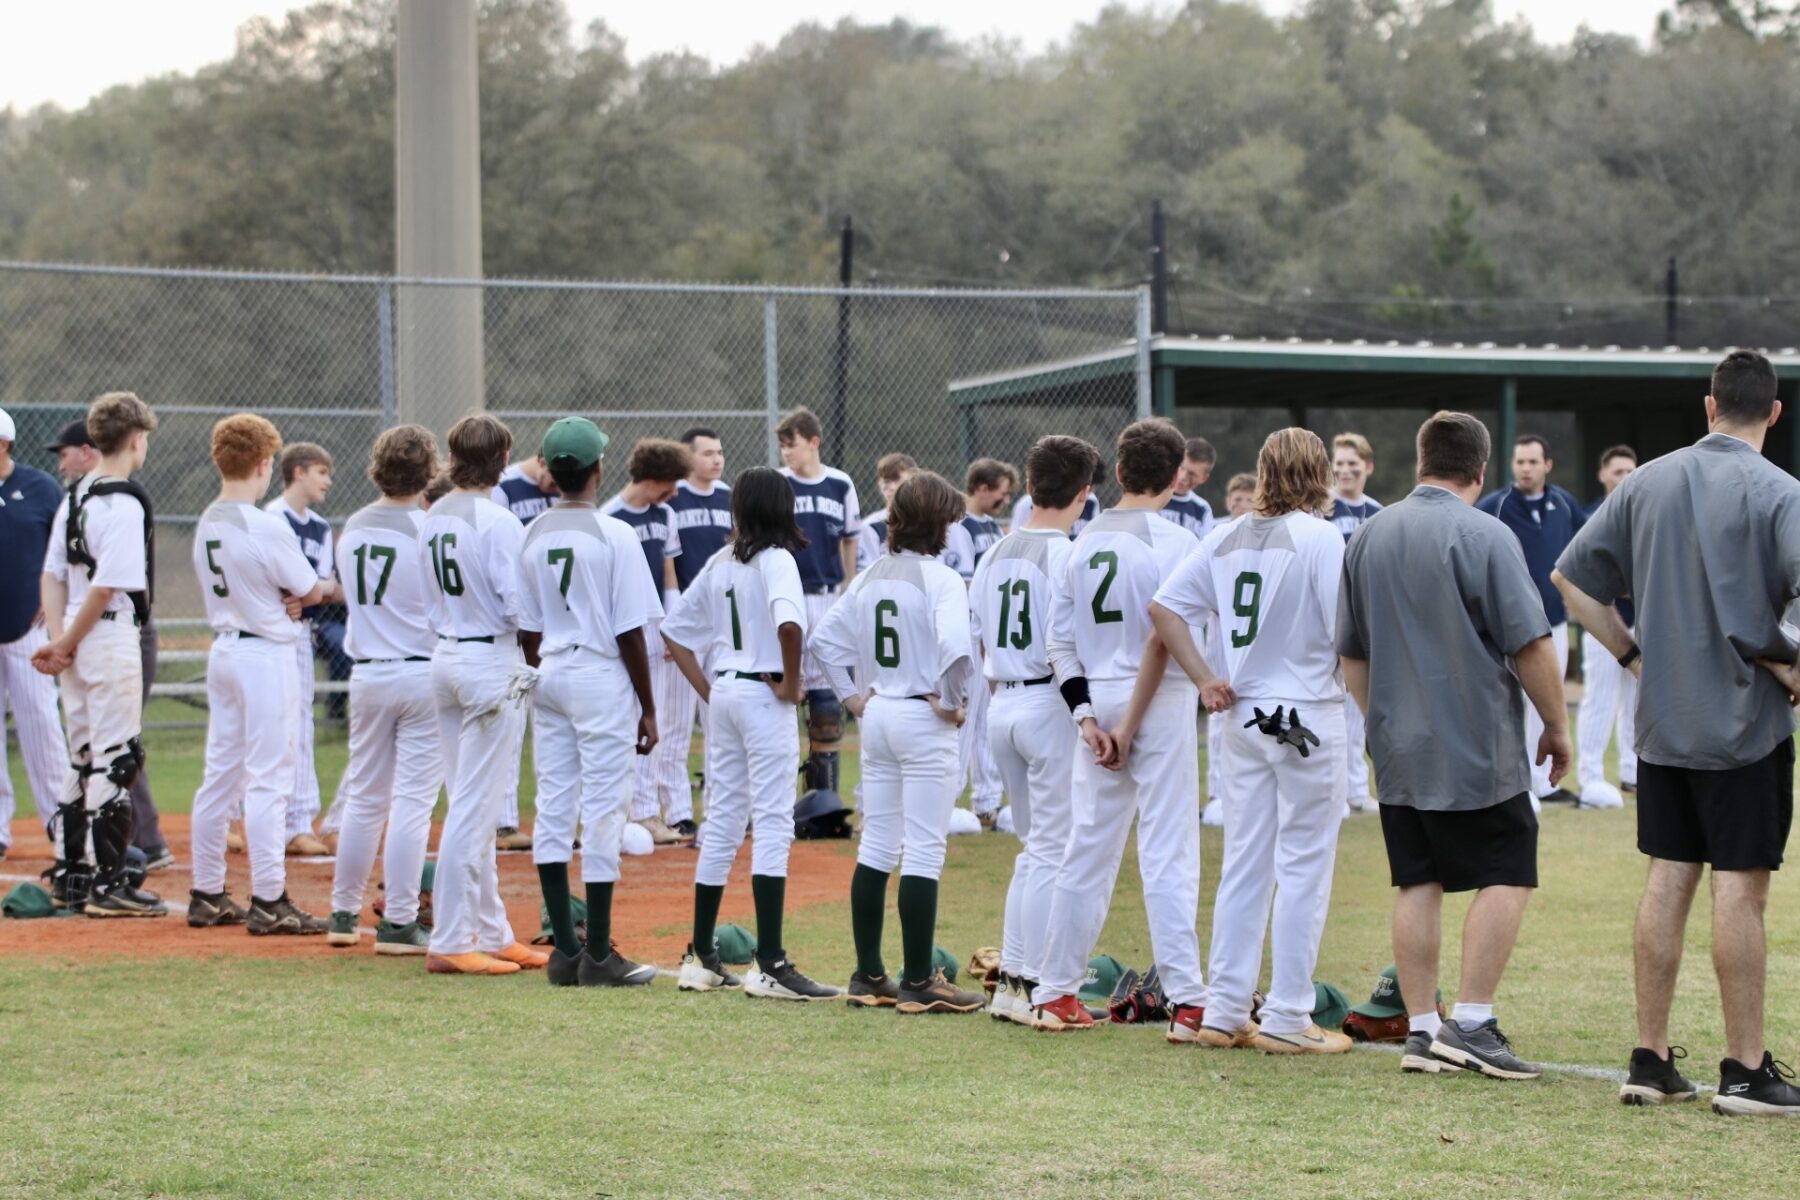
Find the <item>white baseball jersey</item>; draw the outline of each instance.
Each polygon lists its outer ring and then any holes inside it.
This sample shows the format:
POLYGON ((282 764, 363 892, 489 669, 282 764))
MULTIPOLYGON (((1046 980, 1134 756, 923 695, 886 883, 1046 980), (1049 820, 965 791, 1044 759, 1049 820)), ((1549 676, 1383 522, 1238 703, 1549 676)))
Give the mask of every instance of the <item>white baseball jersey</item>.
POLYGON ((192 556, 209 624, 215 632, 240 632, 277 643, 292 644, 302 635, 302 625, 287 616, 283 595, 304 596, 320 582, 314 565, 305 557, 284 518, 263 511, 247 501, 214 501, 202 514, 195 529, 192 556))
POLYGON ((664 638, 687 648, 720 672, 781 673, 784 667, 778 633, 780 625, 793 623, 806 633, 805 600, 794 556, 785 549, 770 547, 757 552, 747 564, 738 561, 729 544, 713 556, 691 586, 673 606, 661 629, 664 638))
POLYGON ((421 565, 430 581, 427 593, 434 593, 438 604, 438 632, 444 636, 464 639, 508 634, 517 630, 519 613, 518 564, 526 530, 509 511, 485 497, 456 491, 436 501, 427 514, 419 553, 421 565))
POLYGON ((1056 529, 1029 529, 1008 534, 982 557, 969 592, 973 631, 985 654, 983 673, 988 680, 1009 681, 1040 679, 1052 673, 1049 657, 1049 625, 1054 596, 1074 552, 1074 543, 1056 529))
POLYGON ((577 647, 611 658, 618 658, 618 635, 643 627, 660 610, 649 607, 648 568, 635 531, 625 523, 585 505, 569 506, 559 504, 538 517, 526 530, 519 565, 520 627, 544 635, 540 653, 546 656, 577 647))
POLYGON ((1338 597, 1345 541, 1332 523, 1310 514, 1295 512, 1272 518, 1249 515, 1215 528, 1157 592, 1154 600, 1192 625, 1217 621, 1222 662, 1208 661, 1242 699, 1335 700, 1344 696, 1335 645, 1338 597))
POLYGON ((882 697, 906 698, 935 692, 946 709, 961 706, 974 669, 967 590, 955 570, 909 550, 883 557, 854 580, 814 632, 810 649, 826 667, 840 698, 866 691, 882 697), (848 668, 855 668, 855 684, 849 682, 848 668))
MULTIPOLYGON (((1085 677, 1100 680, 1135 679, 1152 628, 1147 610, 1159 587, 1197 546, 1192 534, 1150 509, 1112 509, 1100 513, 1075 541, 1054 598, 1049 652, 1059 678, 1085 677)), ((1172 672, 1181 670, 1171 662, 1172 672)))
POLYGON ((371 504, 352 515, 336 545, 336 570, 343 583, 348 620, 344 643, 345 652, 354 660, 399 660, 430 657, 435 649, 436 597, 421 551, 426 513, 414 506, 371 504))
POLYGON ((78 517, 89 554, 97 561, 92 579, 83 566, 71 570, 67 558, 67 528, 70 502, 66 494, 55 513, 42 571, 67 584, 65 619, 71 619, 81 607, 91 586, 116 589, 106 611, 125 613, 133 610, 127 592, 145 589, 147 578, 143 508, 136 498, 128 494, 114 493, 88 498, 89 489, 104 478, 97 471, 82 479, 77 492, 83 498, 78 517))

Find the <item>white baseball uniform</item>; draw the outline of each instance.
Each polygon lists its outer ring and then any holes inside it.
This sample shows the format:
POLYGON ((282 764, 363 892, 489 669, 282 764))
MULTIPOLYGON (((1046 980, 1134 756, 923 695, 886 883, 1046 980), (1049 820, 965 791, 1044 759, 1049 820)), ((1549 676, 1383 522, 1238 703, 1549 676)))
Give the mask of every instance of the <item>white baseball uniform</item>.
MULTIPOLYGON (((59 714, 56 678, 36 671, 30 657, 49 640, 43 625, 32 625, 20 638, 0 645, 0 714, 10 708, 39 822, 48 832, 54 816, 57 798, 67 766, 68 751, 59 714)), ((4 735, 0 737, 0 849, 10 845, 10 826, 16 803, 7 761, 4 735)))
POLYGON ((301 720, 295 642, 306 636, 304 625, 287 617, 283 595, 306 595, 318 582, 317 570, 302 553, 285 520, 247 502, 214 501, 201 516, 195 530, 192 557, 209 624, 215 633, 207 668, 208 724, 204 776, 191 810, 194 889, 212 894, 225 890, 227 828, 234 813, 241 810, 251 871, 252 898, 272 902, 285 895, 286 796, 292 786, 301 720))
MULTIPOLYGON (((1539 801, 1557 791, 1557 784, 1550 777, 1551 765, 1547 757, 1542 764, 1531 762, 1532 793, 1539 801)), ((1544 726, 1535 705, 1526 703, 1525 741, 1528 759, 1535 759, 1538 741, 1544 731, 1544 726)), ((1551 626, 1550 633, 1559 670, 1563 669, 1568 660, 1569 627, 1566 621, 1551 626)))
POLYGON ((645 628, 658 610, 637 535, 628 525, 587 505, 564 502, 539 516, 526 531, 519 567, 520 627, 541 634, 539 683, 533 693, 537 811, 532 852, 534 863, 569 863, 580 822, 582 842, 582 880, 588 883, 617 882, 626 811, 637 778, 636 731, 642 711, 619 652, 620 635, 645 628))
POLYGON ((333 911, 359 912, 384 825, 387 829, 383 870, 386 893, 384 919, 394 925, 407 925, 417 919, 420 880, 429 842, 431 818, 443 777, 436 708, 432 695, 431 660, 436 647, 435 600, 420 551, 425 514, 415 506, 375 503, 350 516, 336 547, 338 577, 343 580, 348 619, 344 646, 351 659, 348 762, 331 809, 341 815, 331 898, 333 911))
POLYGON ((458 491, 441 498, 427 513, 420 553, 437 606, 439 643, 432 660, 432 683, 448 797, 448 814, 440 839, 433 894, 434 926, 429 949, 436 955, 497 952, 515 941, 498 886, 494 833, 505 774, 517 775, 519 764, 508 756, 524 719, 522 702, 509 698, 509 679, 523 664, 516 638, 519 617, 518 564, 525 533, 517 518, 486 496, 458 491))
POLYGON ((1075 546, 1061 531, 1021 529, 1009 534, 983 556, 970 590, 973 631, 983 652, 983 678, 996 686, 988 706, 987 741, 1013 812, 1014 832, 1021 841, 1004 910, 1000 970, 1029 979, 1038 979, 1048 930, 1050 904, 1071 827, 1070 785, 1075 741, 1048 656, 1049 621, 1055 593, 1075 546))
MULTIPOLYGON (((286 799, 286 828, 288 839, 313 832, 321 807, 321 795, 315 760, 315 724, 316 678, 310 622, 302 622, 302 635, 294 643, 296 669, 302 718, 298 727, 295 776, 286 799)), ((310 511, 296 512, 283 496, 276 496, 263 505, 264 511, 281 518, 305 555, 308 551, 287 521, 290 513, 294 520, 306 521, 317 515, 310 511)), ((308 554, 320 581, 328 581, 334 576, 333 535, 328 523, 324 523, 324 533, 316 561, 308 554)), ((339 826, 339 821, 326 819, 324 832, 335 832, 339 826)))
POLYGON ((1621 667, 1611 653, 1594 637, 1588 634, 1582 641, 1584 692, 1578 711, 1578 785, 1584 792, 1593 784, 1606 783, 1604 757, 1608 745, 1616 731, 1619 748, 1619 778, 1622 784, 1635 785, 1637 770, 1634 742, 1638 679, 1629 669, 1621 667))
MULTIPOLYGON (((1072 830, 1052 901, 1049 935, 1035 1005, 1077 993, 1104 922, 1134 815, 1138 823, 1137 849, 1153 952, 1171 1003, 1200 1005, 1205 990, 1195 921, 1200 880, 1197 748, 1197 688, 1173 664, 1144 717, 1125 768, 1116 772, 1098 767, 1083 746, 1075 750, 1072 830)), ((1151 632, 1148 605, 1162 583, 1197 546, 1192 534, 1148 509, 1113 509, 1100 513, 1076 540, 1052 604, 1050 657, 1059 679, 1087 678, 1095 716, 1102 727, 1115 727, 1128 709, 1144 647, 1151 632)))
POLYGON ((1219 754, 1223 760, 1224 852, 1214 912, 1205 1021, 1216 1028, 1235 1031, 1247 1024, 1262 960, 1264 929, 1272 925, 1271 986, 1260 1020, 1269 1032, 1298 1033, 1312 1025, 1313 973, 1330 897, 1336 847, 1347 785, 1345 695, 1335 647, 1337 603, 1345 545, 1333 523, 1299 512, 1271 518, 1245 516, 1219 526, 1161 587, 1154 600, 1187 622, 1217 621, 1222 658, 1207 664, 1232 685, 1239 701, 1225 714, 1219 754), (1320 741, 1306 755, 1245 723, 1279 708, 1296 712, 1320 741))
POLYGON ((664 637, 691 651, 713 671, 704 757, 710 802, 699 836, 696 884, 723 887, 750 821, 755 820, 752 875, 786 877, 794 828, 795 783, 801 757, 795 706, 780 701, 761 675, 781 675, 784 667, 778 630, 790 623, 807 632, 806 600, 795 560, 788 550, 772 547, 759 550, 748 563, 739 562, 730 543, 716 553, 672 607, 662 626, 664 637))
MULTIPOLYGON (((960 795, 965 785, 970 789, 971 809, 978 814, 994 814, 1003 806, 1005 782, 995 762, 987 737, 989 694, 984 685, 969 689, 965 722, 958 730, 958 763, 954 789, 960 795)), ((984 555, 1003 536, 998 523, 991 519, 970 516, 951 524, 947 531, 946 548, 939 560, 956 570, 967 585, 971 581, 984 555)))
POLYGON ((923 696, 936 694, 947 711, 964 705, 974 673, 968 594, 959 574, 942 563, 911 551, 887 554, 856 578, 813 634, 812 649, 840 699, 869 694, 862 721, 862 822, 857 861, 875 870, 937 880, 942 873, 951 810, 955 803, 956 730, 923 696))

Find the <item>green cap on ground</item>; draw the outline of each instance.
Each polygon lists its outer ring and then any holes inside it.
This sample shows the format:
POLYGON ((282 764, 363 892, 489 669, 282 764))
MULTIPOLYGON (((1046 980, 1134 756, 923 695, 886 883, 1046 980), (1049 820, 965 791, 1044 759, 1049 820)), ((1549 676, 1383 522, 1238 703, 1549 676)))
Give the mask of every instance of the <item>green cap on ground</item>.
POLYGON ((932 958, 932 964, 934 971, 941 971, 948 982, 955 983, 958 977, 959 968, 957 959, 942 946, 934 946, 932 958))
POLYGON ((0 911, 6 917, 18 919, 45 918, 53 916, 56 910, 49 892, 35 883, 21 882, 13 887, 0 902, 0 911))
POLYGON ((1329 983, 1315 981, 1315 1001, 1312 1017, 1315 1024, 1322 1030, 1333 1031, 1340 1029, 1350 1010, 1349 1000, 1340 989, 1329 983))
POLYGON ((749 964, 752 960, 756 946, 756 939, 745 927, 735 924, 724 924, 715 929, 715 941, 722 963, 736 966, 749 964))
POLYGON ((541 452, 546 464, 555 467, 582 469, 593 466, 601 458, 610 440, 592 421, 581 417, 565 417, 553 422, 544 436, 541 452))
POLYGON ((423 866, 420 887, 421 892, 430 892, 433 888, 435 877, 435 860, 427 860, 423 866))
POLYGON ((1115 988, 1126 969, 1119 960, 1109 954, 1100 954, 1090 959, 1085 977, 1078 991, 1078 998, 1085 1001, 1105 1001, 1110 999, 1115 988))
MULTIPOLYGON (((1399 987, 1396 967, 1390 964, 1379 975, 1368 1002, 1353 1006, 1350 1011, 1375 1019, 1385 1019, 1406 1015, 1408 1011, 1399 987)), ((1436 997, 1438 1003, 1442 1005, 1442 993, 1440 988, 1436 997)))
MULTIPOLYGON (((541 930, 534 944, 546 945, 552 943, 554 939, 553 930, 547 905, 540 905, 541 930)), ((578 930, 585 926, 587 915, 587 904, 583 898, 571 896, 569 903, 571 919, 578 930)))

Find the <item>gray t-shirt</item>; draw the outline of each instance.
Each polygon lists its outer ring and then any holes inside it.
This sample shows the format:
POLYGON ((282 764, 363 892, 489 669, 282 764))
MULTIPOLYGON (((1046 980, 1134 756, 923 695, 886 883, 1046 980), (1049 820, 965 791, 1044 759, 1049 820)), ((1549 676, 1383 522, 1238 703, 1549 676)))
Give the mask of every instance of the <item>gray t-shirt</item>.
POLYGON ((1647 463, 1624 481, 1565 550, 1556 566, 1568 580, 1595 599, 1609 604, 1628 593, 1635 602, 1637 639, 1643 654, 1634 743, 1639 757, 1657 765, 1721 771, 1757 762, 1794 733, 1795 721, 1785 693, 1772 676, 1753 662, 1757 656, 1793 662, 1797 648, 1781 630, 1782 613, 1800 592, 1800 483, 1764 458, 1755 448, 1738 438, 1715 433, 1684 449, 1647 463))
POLYGON ((1516 536, 1503 524, 1440 487, 1421 485, 1407 499, 1376 514, 1354 534, 1347 548, 1338 611, 1337 650, 1344 657, 1367 660, 1369 671, 1368 739, 1381 803, 1434 811, 1472 811, 1494 806, 1529 790, 1530 774, 1524 738, 1524 698, 1510 658, 1528 644, 1551 630, 1516 536))

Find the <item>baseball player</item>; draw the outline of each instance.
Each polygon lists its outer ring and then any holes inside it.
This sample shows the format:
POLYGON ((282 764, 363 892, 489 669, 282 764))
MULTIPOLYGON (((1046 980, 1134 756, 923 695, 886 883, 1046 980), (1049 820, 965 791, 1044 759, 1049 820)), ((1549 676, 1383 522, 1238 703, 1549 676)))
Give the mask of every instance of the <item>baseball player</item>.
MULTIPOLYGON (((682 434, 693 464, 688 477, 679 483, 676 494, 669 502, 684 551, 674 562, 678 587, 685 592, 712 556, 729 541, 732 526, 731 487, 722 480, 725 463, 722 443, 715 429, 694 426, 682 434)), ((658 763, 663 771, 662 786, 672 788, 678 773, 680 787, 690 787, 688 755, 696 712, 704 738, 707 716, 706 707, 682 678, 672 660, 652 661, 652 670, 671 673, 675 681, 664 685, 671 707, 658 710, 661 727, 669 732, 670 750, 659 742, 658 763)), ((696 834, 690 803, 688 820, 677 820, 672 827, 685 836, 696 834)), ((703 790, 703 801, 711 793, 703 790)))
MULTIPOLYGON (((1071 538, 1077 537, 1100 512, 1098 489, 1106 482, 1105 463, 1097 463, 1091 481, 1092 492, 1071 529, 1071 538)), ((1027 490, 1013 505, 1010 528, 1023 528, 1029 521, 1033 508, 1032 498, 1027 490)))
POLYGON ((546 965, 548 955, 517 943, 499 894, 494 833, 506 773, 517 775, 517 763, 507 757, 524 719, 521 680, 528 678, 518 646, 518 566, 525 528, 491 497, 513 443, 508 427, 486 412, 461 418, 449 431, 450 475, 455 489, 431 506, 423 530, 423 565, 429 574, 426 594, 437 604, 439 641, 432 660, 432 684, 448 798, 448 815, 441 834, 433 892, 434 925, 425 966, 434 973, 498 975, 546 965))
MULTIPOLYGON (((965 472, 965 514, 948 532, 944 561, 968 582, 986 554, 1005 534, 994 514, 1005 511, 1019 480, 1015 467, 990 457, 973 461, 965 472)), ((959 795, 966 780, 970 787, 972 808, 983 830, 992 830, 1005 795, 1004 784, 987 741, 987 688, 975 687, 968 696, 967 717, 958 733, 958 770, 955 786, 959 795)))
MULTIPOLYGON (((1380 503, 1365 494, 1364 487, 1374 468, 1373 449, 1367 438, 1359 433, 1344 432, 1332 440, 1332 464, 1335 489, 1332 499, 1331 520, 1347 543, 1359 527, 1383 507, 1380 503)), ((1375 805, 1369 793, 1369 776, 1363 713, 1356 704, 1345 705, 1349 758, 1348 812, 1375 812, 1375 805)))
POLYGON ((710 991, 743 986, 749 995, 789 1001, 831 1000, 841 995, 837 988, 817 983, 800 971, 782 945, 783 918, 789 850, 794 834, 794 779, 800 763, 795 709, 801 697, 802 650, 806 632, 805 597, 795 556, 807 543, 797 524, 793 489, 780 472, 756 466, 741 473, 732 492, 734 531, 730 543, 710 558, 695 581, 672 608, 662 632, 678 667, 710 710, 705 769, 712 796, 700 839, 695 878, 694 931, 678 977, 681 990, 710 991), (756 826, 750 876, 758 930, 754 969, 744 981, 723 967, 713 934, 730 869, 752 819, 756 826))
MULTIPOLYGON (((1547 441, 1537 434, 1525 434, 1516 439, 1512 460, 1513 484, 1482 498, 1477 507, 1505 523, 1518 538, 1551 626, 1551 635, 1559 663, 1567 663, 1568 629, 1564 600, 1549 579, 1556 560, 1585 523, 1586 513, 1570 493, 1547 481, 1553 465, 1547 441)), ((1549 774, 1549 763, 1534 763, 1532 770, 1532 803, 1535 809, 1543 801, 1579 803, 1579 796, 1556 784, 1549 774)), ((1526 708, 1526 745, 1535 745, 1544 728, 1534 708, 1526 708)))
MULTIPOLYGON (((678 523, 669 503, 692 468, 692 456, 682 443, 659 439, 643 439, 635 444, 627 460, 628 485, 600 508, 602 513, 629 525, 639 541, 652 579, 649 618, 643 626, 657 692, 655 712, 660 715, 678 705, 672 693, 689 691, 667 654, 658 631, 663 613, 680 592, 676 564, 683 554, 678 523)), ((690 840, 696 830, 687 761, 691 738, 671 737, 659 740, 659 748, 636 763, 636 784, 630 807, 630 820, 647 828, 654 844, 672 844, 690 840)))
POLYGON ((375 932, 374 951, 382 955, 425 955, 430 934, 418 921, 420 880, 428 846, 431 818, 443 776, 429 666, 436 643, 433 605, 420 553, 425 516, 420 499, 437 469, 436 443, 429 430, 414 424, 384 430, 373 445, 368 472, 381 498, 350 516, 336 545, 336 574, 343 581, 348 618, 345 644, 352 658, 347 765, 332 808, 341 813, 327 942, 343 947, 360 944, 358 918, 384 825, 387 830, 384 859, 385 909, 375 932))
POLYGON ((328 923, 291 903, 285 887, 286 800, 293 785, 302 714, 295 643, 306 636, 299 612, 322 597, 325 584, 282 518, 255 506, 268 489, 281 445, 277 428, 260 416, 239 413, 213 425, 210 454, 222 480, 218 498, 202 513, 194 532, 192 561, 214 638, 207 665, 208 721, 204 773, 192 810, 193 881, 187 919, 194 928, 244 923, 252 935, 324 933, 328 923), (247 913, 226 892, 226 831, 233 812, 242 812, 251 874, 251 902, 247 913))
POLYGON ((862 831, 850 894, 857 967, 850 980, 849 1001, 860 1006, 895 1006, 900 1013, 973 1012, 983 1007, 984 995, 955 988, 932 963, 939 882, 956 791, 948 777, 955 764, 956 733, 975 674, 968 593, 956 571, 933 559, 942 552, 948 528, 966 513, 965 498, 938 474, 920 471, 897 488, 889 512, 889 552, 854 581, 813 633, 812 650, 828 673, 834 693, 862 723, 862 831), (901 871, 898 896, 904 962, 898 982, 888 974, 880 950, 888 877, 898 866, 901 871))
MULTIPOLYGON (((1207 736, 1208 758, 1206 789, 1207 801, 1201 815, 1201 824, 1218 827, 1223 827, 1225 816, 1224 805, 1220 799, 1223 789, 1221 757, 1216 751, 1224 739, 1224 719, 1219 713, 1207 713, 1207 736)), ((1257 481, 1255 473, 1241 472, 1228 479, 1226 495, 1227 521, 1235 520, 1250 512, 1257 481)), ((1208 662, 1223 662, 1223 654, 1217 625, 1207 625, 1205 632, 1205 654, 1208 662)))
MULTIPOLYGON (((795 494, 795 518, 807 542, 795 555, 806 600, 808 627, 816 629, 846 580, 855 574, 862 520, 855 485, 846 473, 823 464, 819 453, 823 430, 816 415, 802 406, 786 413, 776 427, 783 469, 795 494)), ((809 751, 803 770, 808 791, 838 792, 839 746, 842 734, 842 708, 819 663, 809 652, 805 659, 803 684, 806 694, 809 751)))
MULTIPOLYGON (((1346 783, 1345 697, 1334 641, 1345 539, 1320 514, 1330 500, 1331 467, 1323 442, 1307 429, 1289 428, 1271 434, 1260 450, 1254 512, 1210 533, 1158 591, 1149 611, 1159 639, 1198 688, 1207 709, 1223 714, 1223 740, 1215 751, 1223 761, 1225 841, 1211 940, 1210 975, 1198 1041, 1216 1047, 1250 1046, 1274 1054, 1332 1054, 1349 1050, 1351 1038, 1315 1025, 1313 974, 1327 911, 1346 783), (1250 1014, 1261 965, 1265 927, 1270 929, 1272 975, 1259 1027, 1250 1014), (1189 630, 1200 623, 1218 624, 1223 657, 1214 664, 1202 659, 1189 630)), ((1134 702, 1126 730, 1133 729, 1143 705, 1134 702)), ((1153 690, 1161 681, 1153 674, 1140 681, 1153 690)), ((1121 755, 1132 738, 1120 733, 1121 755)))
POLYGON ((1138 817, 1138 854, 1153 948, 1172 1014, 1167 1036, 1173 1042, 1193 1041, 1199 1034, 1204 988, 1194 917, 1199 897, 1200 847, 1197 799, 1197 691, 1177 667, 1163 668, 1168 652, 1150 635, 1149 604, 1156 591, 1196 545, 1190 532, 1160 518, 1185 456, 1185 440, 1170 421, 1153 419, 1132 423, 1118 437, 1115 471, 1125 494, 1119 505, 1100 514, 1077 539, 1052 609, 1050 655, 1066 702, 1092 754, 1075 753, 1072 830, 1053 898, 1040 984, 1034 991, 1034 1027, 1049 1031, 1091 1028, 1093 1021, 1076 996, 1105 919, 1132 818, 1138 817), (1167 674, 1147 706, 1135 750, 1120 769, 1106 769, 1114 749, 1107 731, 1125 716, 1145 656, 1157 660, 1151 674, 1167 674))
MULTIPOLYGON (((51 829, 61 780, 64 741, 54 679, 32 668, 32 655, 47 642, 39 585, 47 547, 62 494, 53 476, 14 459, 11 448, 17 433, 11 416, 0 409, 0 557, 7 563, 5 588, 0 588, 0 718, 10 706, 39 821, 47 832, 51 829)), ((10 845, 10 824, 15 810, 15 797, 6 760, 4 731, 0 728, 0 861, 5 858, 10 845)))
MULTIPOLYGON (((323 856, 331 853, 331 847, 314 834, 314 823, 320 815, 321 800, 314 755, 315 676, 313 630, 325 604, 342 602, 342 590, 334 577, 333 534, 330 523, 312 509, 323 501, 331 488, 333 463, 328 453, 315 443, 300 442, 284 447, 278 464, 284 491, 264 505, 265 511, 284 518, 309 562, 313 563, 323 588, 320 601, 302 612, 302 635, 294 643, 301 712, 294 781, 287 795, 287 854, 295 856, 323 856)), ((327 817, 325 832, 336 835, 339 821, 327 817)))
MULTIPOLYGON (((1623 805, 1622 791, 1636 791, 1637 759, 1633 746, 1637 699, 1637 676, 1619 665, 1601 641, 1585 631, 1582 643, 1583 695, 1578 707, 1577 757, 1580 803, 1582 807, 1617 808, 1623 805), (1619 785, 1616 789, 1604 776, 1605 751, 1616 730, 1619 749, 1619 785)), ((1605 501, 1637 467, 1637 455, 1629 446, 1619 445, 1607 448, 1600 456, 1598 477, 1605 493, 1587 517, 1591 521, 1605 501)), ((1621 598, 1615 606, 1628 630, 1634 623, 1635 613, 1630 598, 1621 598)))
POLYGON ((90 405, 87 424, 100 458, 93 471, 72 485, 55 513, 39 592, 50 640, 33 652, 31 663, 40 673, 60 676, 70 766, 50 832, 58 853, 51 891, 71 909, 97 918, 163 916, 168 911, 158 895, 134 887, 125 876, 125 857, 134 825, 129 790, 143 763, 141 654, 136 629, 148 615, 154 597, 153 511, 146 491, 129 478, 146 460, 149 434, 158 427, 154 412, 132 392, 103 393, 90 405))
POLYGON ((1187 438, 1183 465, 1178 475, 1175 490, 1160 515, 1180 525, 1194 535, 1196 539, 1203 538, 1213 526, 1214 520, 1210 504, 1198 494, 1198 489, 1209 480, 1216 462, 1216 453, 1210 442, 1203 438, 1187 438))
POLYGON ((877 463, 877 483, 884 505, 882 510, 863 518, 861 531, 858 538, 856 569, 859 573, 886 552, 887 518, 886 505, 891 504, 893 493, 903 481, 918 469, 916 461, 906 454, 894 452, 882 456, 877 463))
MULTIPOLYGON (((589 420, 569 416, 553 423, 545 435, 541 454, 563 498, 527 530, 519 566, 520 624, 527 661, 538 668, 533 696, 537 813, 533 853, 555 940, 546 973, 552 986, 617 987, 649 985, 657 971, 623 957, 612 944, 611 915, 626 813, 637 774, 633 758, 648 753, 657 741, 655 699, 645 631, 660 612, 636 528, 595 510, 607 437, 589 420), (586 948, 578 941, 570 909, 568 869, 579 821, 587 911, 586 948)), ((650 453, 657 443, 639 443, 630 459, 636 469, 650 453)))
POLYGON ((1048 928, 1050 902, 1071 825, 1070 790, 1074 745, 1049 661, 1047 620, 1074 547, 1067 532, 1087 500, 1097 450, 1077 438, 1054 436, 1038 440, 1026 459, 1027 486, 1034 498, 1031 518, 991 547, 976 571, 970 594, 973 628, 982 653, 984 683, 994 688, 988 710, 987 740, 1012 808, 1015 833, 1021 841, 1005 903, 999 975, 989 1008, 992 1016, 1028 1026, 1031 1020, 1030 990, 1037 985, 1048 928))

